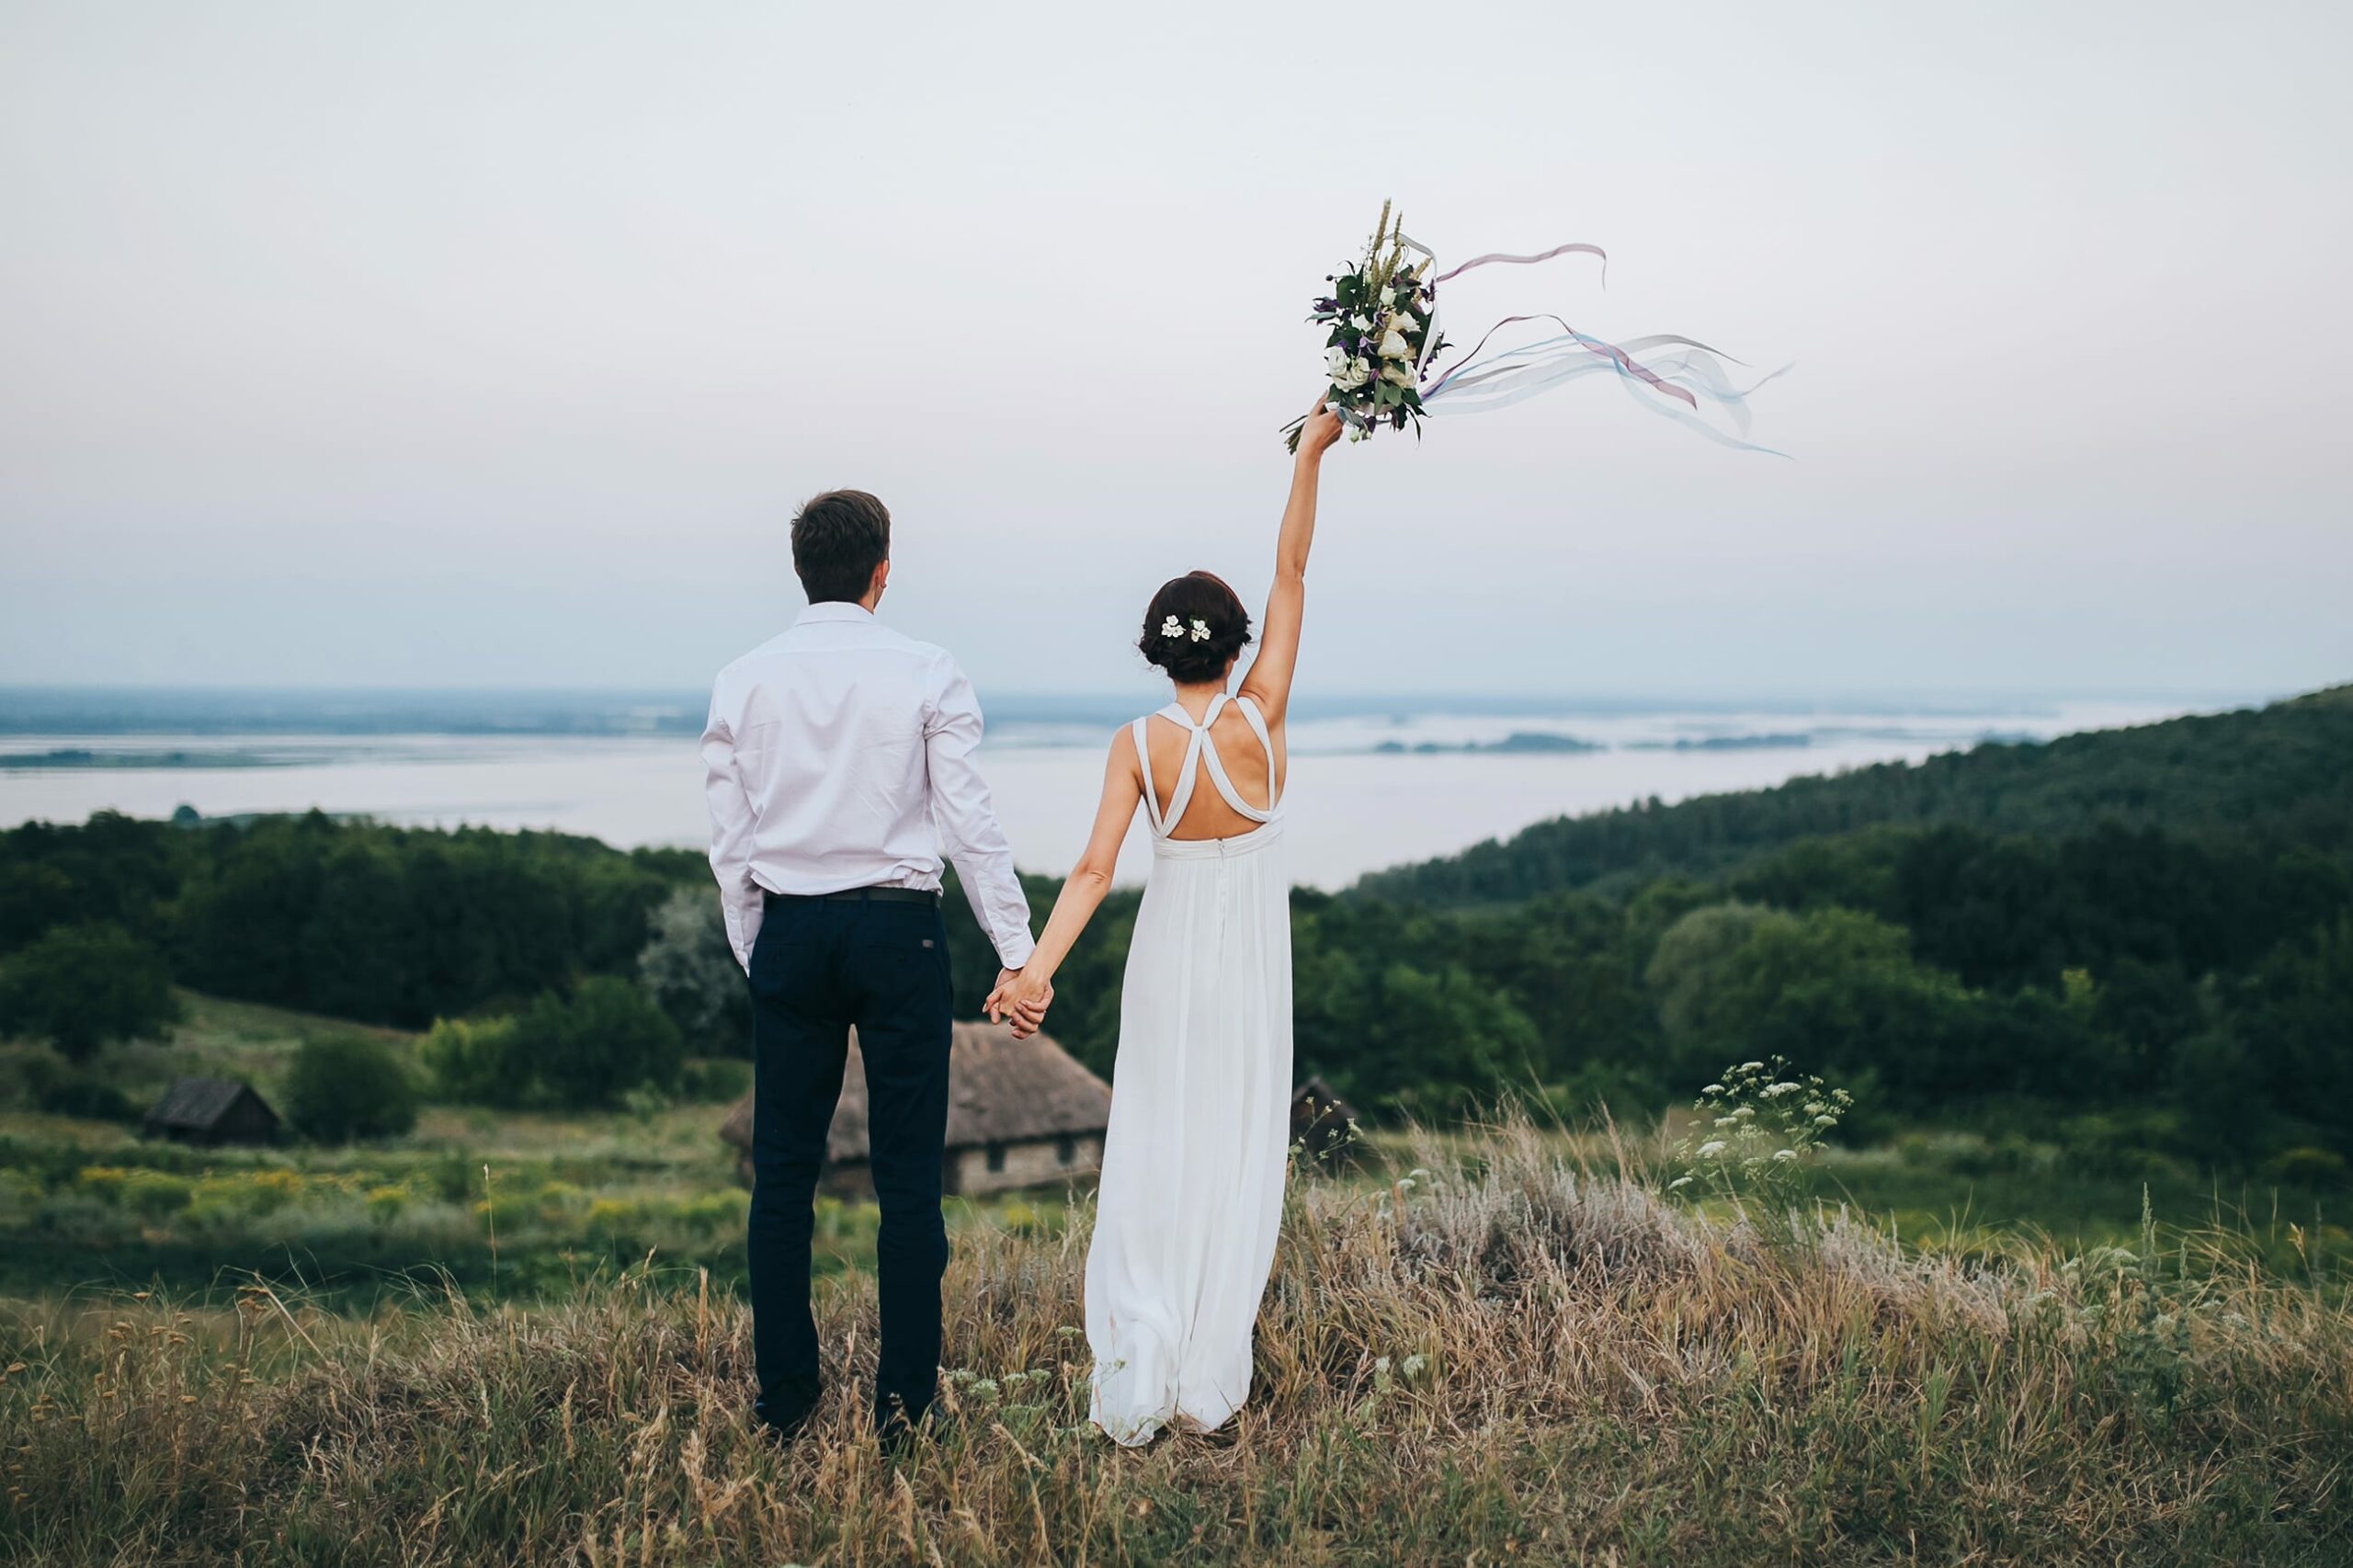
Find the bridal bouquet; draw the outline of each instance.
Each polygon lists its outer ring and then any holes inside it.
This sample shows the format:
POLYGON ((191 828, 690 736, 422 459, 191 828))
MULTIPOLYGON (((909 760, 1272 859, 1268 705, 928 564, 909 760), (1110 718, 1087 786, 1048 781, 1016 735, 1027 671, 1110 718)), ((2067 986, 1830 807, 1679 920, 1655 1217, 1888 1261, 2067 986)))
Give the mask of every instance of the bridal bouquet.
MULTIPOLYGON (((1490 252, 1433 277, 1434 253, 1404 234, 1386 201, 1360 263, 1328 277, 1331 291, 1313 300, 1310 320, 1324 327, 1328 388, 1323 404, 1341 419, 1349 440, 1363 440, 1384 424, 1400 431, 1437 413, 1474 412, 1506 406, 1584 375, 1610 373, 1643 404, 1722 444, 1747 450, 1770 451, 1747 442, 1749 393, 1787 369, 1736 389, 1722 368, 1728 357, 1679 335, 1655 335, 1612 344, 1579 332, 1558 315, 1535 313, 1504 316, 1467 353, 1442 369, 1437 361, 1452 347, 1438 326, 1438 287, 1472 269, 1492 264, 1531 265, 1574 253, 1608 259, 1596 245, 1573 242, 1529 256, 1490 252), (1557 334, 1489 353, 1489 345, 1505 327, 1526 323, 1551 323, 1557 334), (1732 430, 1702 417, 1702 406, 1732 430)), ((1303 419, 1284 427, 1288 447, 1295 452, 1303 419)))
MULTIPOLYGON (((1419 383, 1424 365, 1444 342, 1434 327, 1434 288, 1421 280, 1431 256, 1403 236, 1401 221, 1392 228, 1390 203, 1386 202, 1363 259, 1355 268, 1331 276, 1332 292, 1314 301, 1310 320, 1327 325, 1326 367, 1330 381, 1327 405, 1343 421, 1348 440, 1360 440, 1383 422, 1402 431, 1411 420, 1417 427, 1423 410, 1419 383), (1406 260, 1409 247, 1422 257, 1417 263, 1406 260)), ((1288 447, 1295 452, 1303 419, 1286 426, 1288 447)))

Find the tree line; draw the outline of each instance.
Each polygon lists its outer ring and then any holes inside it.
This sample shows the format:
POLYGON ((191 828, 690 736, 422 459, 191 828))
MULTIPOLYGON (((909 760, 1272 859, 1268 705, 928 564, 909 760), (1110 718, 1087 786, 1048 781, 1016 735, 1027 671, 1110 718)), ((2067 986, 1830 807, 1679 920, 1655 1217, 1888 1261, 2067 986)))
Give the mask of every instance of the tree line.
MULTIPOLYGON (((1450 1116, 1510 1090, 1582 1109, 1600 1100, 1626 1113, 1686 1098, 1728 1062, 1776 1053, 1857 1085, 1880 1114, 1922 1117, 2117 1114, 2188 1155, 2223 1164, 2289 1147, 2353 1156, 2353 704, 2339 691, 2262 710, 1970 753, 1699 801, 1561 821, 1452 858, 1370 878, 1345 894, 1293 893, 1298 1071, 1322 1073, 1370 1115, 1450 1116)), ((424 1053, 450 1096, 523 1105, 676 1085, 688 1058, 746 1054, 749 1012, 701 858, 689 851, 623 851, 564 835, 403 829, 313 815, 188 827, 101 814, 76 827, 31 824, 0 835, 0 1028, 85 1052, 179 985, 368 1021, 436 1029, 424 1053)), ((1139 895, 1115 892, 1064 965, 1050 1032, 1107 1076, 1117 1051, 1120 978, 1139 895)), ((959 1013, 976 1014, 997 964, 959 893, 946 899, 959 1013)), ((1041 922, 1057 883, 1024 879, 1041 922)))

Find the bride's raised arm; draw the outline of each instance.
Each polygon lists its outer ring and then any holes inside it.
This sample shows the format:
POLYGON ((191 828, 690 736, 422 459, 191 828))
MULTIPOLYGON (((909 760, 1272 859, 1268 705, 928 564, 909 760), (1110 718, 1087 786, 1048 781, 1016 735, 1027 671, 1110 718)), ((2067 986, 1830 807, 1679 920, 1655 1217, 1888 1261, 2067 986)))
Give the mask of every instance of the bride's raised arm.
POLYGON ((1341 436, 1342 423, 1319 402, 1302 425, 1287 505, 1279 527, 1274 578, 1262 619, 1259 651, 1241 686, 1240 692, 1253 699, 1270 725, 1282 722, 1295 668, 1303 611, 1304 575, 1314 530, 1322 456, 1341 436))

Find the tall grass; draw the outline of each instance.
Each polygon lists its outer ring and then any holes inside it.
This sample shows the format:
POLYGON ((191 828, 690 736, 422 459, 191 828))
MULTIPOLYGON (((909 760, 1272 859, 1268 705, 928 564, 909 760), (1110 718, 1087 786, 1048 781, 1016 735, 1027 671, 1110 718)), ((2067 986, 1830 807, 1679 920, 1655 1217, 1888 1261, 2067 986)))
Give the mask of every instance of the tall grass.
POLYGON ((1677 1208, 1623 1168, 1581 1169, 1525 1124, 1418 1151, 1421 1168, 1385 1186, 1300 1181, 1261 1322, 1254 1399, 1229 1431, 1120 1452, 1086 1428, 1079 1293, 1086 1221, 965 1236, 948 1278, 950 1433, 896 1465, 877 1455, 856 1384, 871 1366, 875 1305, 863 1275, 841 1278, 823 1296, 822 1325, 842 1363, 813 1430, 779 1453, 748 1429, 749 1324, 740 1306, 693 1279, 641 1269, 545 1310, 475 1309, 458 1300, 356 1322, 256 1289, 232 1312, 186 1313, 153 1300, 27 1308, 0 1324, 1 1560, 28 1563, 1393 1562, 2341 1562, 2353 1555, 2353 1326, 2340 1300, 2212 1256, 2043 1250, 1983 1264, 1908 1255, 1856 1218, 1834 1215, 1794 1245, 1767 1247, 1744 1228, 1677 1208))

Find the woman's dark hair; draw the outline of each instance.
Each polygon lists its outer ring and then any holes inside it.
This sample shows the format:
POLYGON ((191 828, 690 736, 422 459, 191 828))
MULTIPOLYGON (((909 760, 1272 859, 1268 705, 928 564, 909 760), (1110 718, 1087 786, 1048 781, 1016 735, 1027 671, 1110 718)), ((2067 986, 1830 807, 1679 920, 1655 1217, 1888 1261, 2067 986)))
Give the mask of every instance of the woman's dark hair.
POLYGON ((1243 648, 1252 641, 1250 619, 1240 599, 1227 584, 1211 573, 1197 571, 1165 582, 1149 601, 1138 646, 1148 661, 1164 670, 1174 682, 1194 684, 1220 679, 1243 648), (1172 637, 1166 631, 1172 619, 1178 631, 1172 637))
POLYGON ((884 506, 872 494, 857 490, 838 490, 817 495, 805 502, 791 522, 790 540, 794 568, 812 604, 832 601, 858 602, 869 592, 875 570, 889 555, 890 517, 884 506))

